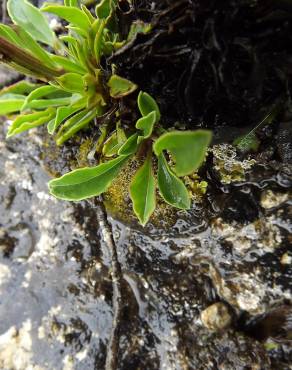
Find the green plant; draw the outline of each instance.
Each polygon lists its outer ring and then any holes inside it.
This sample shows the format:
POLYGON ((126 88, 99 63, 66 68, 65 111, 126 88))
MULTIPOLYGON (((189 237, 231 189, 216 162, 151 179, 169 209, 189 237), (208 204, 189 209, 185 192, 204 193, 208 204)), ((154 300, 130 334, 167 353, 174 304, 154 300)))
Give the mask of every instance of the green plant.
POLYGON ((134 211, 142 225, 146 224, 156 207, 156 182, 161 196, 168 204, 181 209, 190 209, 190 197, 187 189, 180 177, 189 175, 198 169, 204 160, 206 152, 211 140, 211 132, 206 130, 186 131, 174 131, 166 132, 159 136, 157 133, 162 129, 158 126, 160 119, 160 111, 154 99, 148 93, 140 92, 138 98, 138 106, 142 116, 135 124, 138 131, 126 138, 123 132, 115 131, 104 145, 104 153, 105 157, 117 156, 115 158, 97 166, 78 169, 66 174, 59 178, 50 181, 49 186, 51 194, 65 200, 76 201, 103 194, 129 159, 135 155, 142 155, 145 160, 143 165, 138 169, 130 184, 130 194, 133 204, 134 211), (153 153, 158 161, 157 180, 156 180, 153 169, 153 153), (166 160, 170 156, 176 162, 172 169, 166 160))
MULTIPOLYGON (((126 42, 119 38, 115 11, 117 0, 102 0, 96 7, 96 16, 93 16, 85 6, 78 7, 78 0, 64 0, 64 5, 46 4, 40 11, 25 0, 8 0, 8 10, 14 26, 0 25, 0 44, 2 61, 14 68, 45 83, 34 83, 23 81, 0 91, 0 114, 11 114, 20 113, 10 126, 7 136, 10 137, 40 125, 47 124, 48 132, 54 136, 58 145, 62 144, 81 130, 88 127, 96 117, 102 123, 116 111, 115 117, 117 121, 115 129, 111 126, 104 128, 100 127, 101 135, 97 146, 101 147, 101 163, 97 166, 78 169, 49 182, 50 192, 57 198, 76 201, 99 195, 105 192, 126 163, 134 156, 138 156, 143 163, 134 176, 129 189, 134 211, 142 225, 146 224, 156 207, 156 186, 164 201, 177 208, 186 209, 190 208, 190 199, 188 191, 180 177, 188 176, 199 168, 204 160, 207 148, 211 139, 211 133, 206 130, 165 132, 160 124, 161 116, 157 103, 148 93, 140 92, 138 96, 138 106, 141 116, 133 127, 125 132, 118 116, 119 100, 135 91, 138 87, 133 83, 115 74, 114 65, 110 74, 101 68, 101 58, 110 55, 126 42), (46 19, 41 11, 54 13, 68 22, 68 33, 58 38, 50 29, 46 19), (42 47, 39 43, 47 44, 48 48, 42 47)), ((139 23, 132 25, 127 41, 137 32, 148 32, 151 26, 139 23)))
POLYGON ((2 60, 18 71, 46 82, 46 84, 29 85, 20 92, 18 85, 7 88, 1 92, 0 109, 1 114, 21 113, 14 121, 8 131, 8 137, 38 126, 47 123, 49 133, 54 134, 58 145, 62 144, 83 128, 87 127, 95 117, 104 117, 118 99, 130 94, 137 88, 135 84, 113 73, 109 75, 103 71, 100 65, 101 57, 109 55, 123 44, 119 39, 116 29, 115 0, 103 0, 96 8, 96 17, 93 16, 85 6, 78 7, 77 0, 65 0, 63 5, 45 4, 40 11, 25 0, 8 0, 7 8, 10 16, 14 23, 14 26, 0 25, 0 45, 2 60), (46 19, 41 11, 53 13, 69 22, 68 28, 68 34, 58 38, 50 28, 46 19), (55 55, 40 46, 38 42, 43 43, 54 49, 55 55))

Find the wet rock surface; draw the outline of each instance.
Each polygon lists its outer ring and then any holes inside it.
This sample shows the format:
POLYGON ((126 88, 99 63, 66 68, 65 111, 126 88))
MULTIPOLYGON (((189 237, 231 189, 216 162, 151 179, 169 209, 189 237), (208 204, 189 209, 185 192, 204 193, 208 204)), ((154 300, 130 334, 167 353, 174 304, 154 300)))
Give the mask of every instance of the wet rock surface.
POLYGON ((1 251, 0 272, 1 277, 0 326, 0 369, 69 369, 102 368, 105 355, 104 348, 111 325, 111 314, 110 285, 107 281, 107 262, 103 262, 102 274, 99 260, 103 252, 99 244, 98 227, 93 235, 85 224, 92 222, 88 213, 83 223, 78 223, 74 215, 75 210, 70 204, 58 202, 48 195, 47 184, 48 177, 39 162, 38 137, 31 134, 29 140, 22 139, 5 142, 2 125, 1 140, 0 213, 1 251), (97 276, 101 277, 96 285, 97 276), (99 284, 103 288, 99 292, 99 284))
MULTIPOLYGON (((118 369, 275 369, 290 369, 292 352, 289 348, 291 327, 291 311, 287 311, 291 302, 291 274, 290 223, 291 211, 287 189, 290 174, 281 165, 262 166, 262 174, 255 165, 246 172, 244 180, 219 185, 225 190, 215 197, 212 193, 216 187, 210 188, 204 206, 197 203, 191 213, 178 213, 176 222, 169 228, 150 225, 145 229, 131 223, 125 224, 109 217, 122 271, 122 310, 120 319, 118 341, 118 369), (233 321, 218 331, 206 327, 202 321, 202 312, 217 302, 227 307, 233 321), (243 213, 244 203, 234 201, 241 193, 245 201, 256 205, 252 215, 243 213), (277 318, 276 325, 270 325, 269 316, 277 318), (254 332, 269 333, 257 338, 254 332), (288 304, 286 311, 274 310, 288 304), (267 341, 272 341, 273 345, 267 346, 267 341)), ((104 369, 112 325, 113 315, 111 268, 111 255, 107 243, 101 239, 102 231, 98 224, 95 205, 83 202, 74 204, 58 201, 48 195, 46 184, 49 178, 41 161, 46 141, 34 132, 9 141, 4 141, 5 126, 1 127, 0 227, 0 369, 104 369)), ((57 172, 65 172, 69 168, 61 165, 57 172)))

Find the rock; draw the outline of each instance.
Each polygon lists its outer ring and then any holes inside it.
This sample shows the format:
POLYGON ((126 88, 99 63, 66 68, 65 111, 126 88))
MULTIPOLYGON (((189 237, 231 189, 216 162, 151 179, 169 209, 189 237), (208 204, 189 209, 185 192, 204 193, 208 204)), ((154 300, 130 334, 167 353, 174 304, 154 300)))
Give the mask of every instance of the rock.
POLYGON ((231 325, 232 321, 232 315, 230 314, 230 310, 228 306, 225 304, 221 302, 217 302, 206 308, 201 314, 201 319, 204 326, 209 329, 213 331, 219 331, 223 330, 227 328, 231 325))
POLYGON ((289 194, 287 193, 276 193, 269 189, 264 191, 263 191, 261 195, 261 200, 260 202, 262 207, 266 209, 268 209, 276 207, 287 201, 289 197, 289 194))
POLYGON ((0 292, 1 296, 0 307, 0 368, 24 370, 29 369, 39 370, 69 368, 69 362, 72 369, 90 369, 95 367, 103 369, 105 358, 105 348, 111 327, 111 285, 108 275, 109 268, 104 260, 96 287, 92 285, 92 279, 87 278, 90 266, 100 263, 103 252, 100 247, 95 212, 80 211, 84 220, 79 223, 74 215, 76 211, 71 203, 57 201, 48 194, 47 183, 49 178, 40 164, 40 146, 43 140, 31 133, 5 141, 5 123, 0 124, 0 161, 1 165, 0 188, 0 292), (91 233, 88 228, 89 224, 94 225, 91 233), (87 356, 87 352, 93 355, 87 356))
POLYGON ((277 138, 277 148, 278 152, 281 157, 282 161, 285 163, 291 163, 292 159, 292 143, 291 139, 292 135, 292 122, 281 122, 280 124, 278 133, 277 138))
POLYGON ((4 264, 0 264, 0 286, 5 284, 11 277, 11 272, 8 266, 4 264))
POLYGON ((17 72, 9 68, 2 64, 0 66, 0 88, 1 88, 11 83, 16 81, 20 78, 20 74, 17 72))
POLYGON ((33 360, 32 343, 30 333, 32 326, 31 321, 26 321, 19 330, 15 327, 11 327, 8 331, 0 335, 0 369, 22 369, 43 370, 43 368, 36 365, 33 360))
POLYGON ((288 253, 284 253, 281 258, 281 260, 280 260, 282 265, 291 265, 292 261, 292 256, 287 252, 288 253))
MULTIPOLYGON (((109 218, 111 223, 123 274, 122 293, 124 304, 120 334, 119 363, 118 370, 141 368, 151 370, 162 368, 177 369, 243 369, 247 367, 271 370, 269 352, 251 336, 237 332, 232 320, 227 330, 219 329, 222 322, 208 319, 209 328, 201 324, 202 312, 214 302, 225 301, 238 316, 243 310, 251 317, 268 312, 271 306, 291 299, 290 279, 292 267, 281 257, 289 252, 288 236, 289 224, 288 202, 281 203, 272 214, 259 206, 259 196, 251 191, 249 182, 259 183, 258 179, 249 180, 238 186, 237 192, 244 194, 242 199, 252 198, 257 209, 250 218, 247 211, 240 219, 232 216, 241 212, 241 202, 232 201, 232 188, 225 187, 225 199, 209 208, 208 204, 187 212, 178 212, 171 228, 149 226, 144 229, 109 218), (226 204, 235 207, 228 217, 222 218, 226 204)), ((40 155, 44 156, 42 136, 36 136, 36 132, 31 132, 7 142, 1 135, 0 220, 0 244, 4 251, 0 255, 0 264, 4 266, 0 310, 0 335, 16 330, 20 332, 30 320, 30 347, 26 348, 28 357, 24 365, 45 369, 62 367, 83 370, 94 367, 103 370, 112 321, 112 286, 110 276, 110 258, 107 245, 100 240, 100 233, 96 218, 96 210, 92 204, 83 202, 76 204, 54 200, 47 192, 48 177, 40 165, 40 155), (32 231, 33 242, 27 229, 32 231)), ((46 165, 51 161, 58 164, 58 173, 69 171, 66 162, 72 163, 76 153, 70 146, 64 146, 62 159, 47 157, 46 165)), ((3 353, 11 348, 16 344, 13 335, 8 335, 3 353)), ((273 191, 285 193, 279 184, 275 185, 273 179, 273 191)), ((22 357, 22 347, 16 347, 16 356, 22 357)), ((273 172, 267 175, 266 183, 275 177, 273 172)), ((275 362, 282 357, 280 349, 275 362)))
POLYGON ((273 309, 269 311, 262 315, 254 317, 246 324, 245 328, 245 332, 246 332, 259 340, 264 341, 268 339, 272 339, 276 341, 283 341, 287 343, 287 344, 291 344, 292 336, 292 306, 284 305, 273 309))

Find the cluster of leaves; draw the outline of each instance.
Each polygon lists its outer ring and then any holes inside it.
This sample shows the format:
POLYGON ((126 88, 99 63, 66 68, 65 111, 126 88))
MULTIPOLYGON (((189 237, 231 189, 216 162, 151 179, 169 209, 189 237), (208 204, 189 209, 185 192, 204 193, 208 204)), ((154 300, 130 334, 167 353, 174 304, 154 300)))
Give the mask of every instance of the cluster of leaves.
POLYGON ((137 131, 126 139, 125 133, 119 128, 112 134, 103 147, 104 155, 117 157, 97 166, 78 169, 49 182, 50 193, 58 198, 75 201, 84 199, 104 193, 130 158, 140 152, 145 158, 143 165, 138 169, 130 184, 130 194, 133 204, 134 211, 142 225, 146 224, 156 207, 156 183, 161 197, 169 204, 177 208, 184 209, 190 209, 190 197, 187 189, 180 177, 189 175, 198 169, 204 160, 207 148, 211 140, 211 134, 208 130, 185 131, 174 131, 166 132, 159 136, 156 133, 162 130, 159 126, 160 114, 158 105, 150 95, 144 92, 140 92, 138 98, 138 106, 142 116, 135 124, 137 131), (153 153, 158 162, 157 179, 155 178, 153 168, 153 153), (171 169, 167 160, 170 154, 176 165, 171 169))
POLYGON ((9 87, 1 92, 0 105, 0 114, 10 114, 16 112, 21 112, 9 129, 8 138, 34 127, 47 123, 49 133, 55 135, 57 144, 62 144, 83 128, 88 126, 94 118, 103 116, 112 105, 112 101, 132 93, 137 88, 135 84, 114 74, 107 77, 100 67, 101 56, 109 55, 122 45, 115 30, 115 18, 114 14, 115 2, 111 0, 104 0, 96 8, 96 18, 91 14, 85 6, 78 7, 77 0, 65 0, 65 5, 45 4, 41 10, 24 0, 8 0, 8 12, 15 25, 10 26, 0 24, 0 47, 2 55, 2 60, 21 72, 47 82, 46 84, 28 85, 19 89, 19 85, 9 87), (57 38, 41 11, 49 12, 55 14, 69 22, 68 29, 68 34, 57 38), (40 46, 38 42, 43 43, 54 49, 55 55, 49 52, 40 46))
MULTIPOLYGON (((15 69, 44 83, 33 83, 22 81, 0 91, 0 115, 19 114, 8 129, 8 137, 47 123, 48 132, 54 136, 58 145, 62 144, 97 118, 102 122, 113 112, 113 108, 118 106, 116 102, 138 89, 135 84, 115 74, 114 67, 110 74, 101 69, 101 57, 110 55, 127 41, 120 40, 117 28, 116 10, 117 0, 102 0, 96 7, 94 16, 83 4, 79 7, 78 0, 64 0, 64 5, 46 4, 39 10, 26 0, 8 0, 8 12, 14 24, 10 26, 0 24, 0 38, 1 60, 15 69), (58 38, 51 29, 42 11, 53 13, 68 22, 67 34, 58 38), (47 46, 42 48, 41 43, 47 46)), ((183 209, 190 208, 190 198, 186 187, 180 177, 186 176, 197 170, 204 160, 207 148, 211 139, 211 133, 205 130, 165 132, 160 124, 161 116, 158 105, 150 95, 140 91, 138 98, 138 108, 142 116, 128 132, 124 131, 118 118, 115 129, 101 131, 100 139, 103 161, 97 166, 78 169, 49 182, 50 193, 58 198, 72 201, 76 201, 99 195, 106 191, 126 163, 135 155, 144 159, 143 165, 138 169, 131 182, 130 191, 134 211, 142 225, 146 224, 156 207, 156 190, 157 186, 162 198, 172 206, 183 209), (155 172, 152 166, 155 162, 155 172)), ((150 26, 138 24, 132 26, 128 39, 136 32, 146 32, 150 26)))

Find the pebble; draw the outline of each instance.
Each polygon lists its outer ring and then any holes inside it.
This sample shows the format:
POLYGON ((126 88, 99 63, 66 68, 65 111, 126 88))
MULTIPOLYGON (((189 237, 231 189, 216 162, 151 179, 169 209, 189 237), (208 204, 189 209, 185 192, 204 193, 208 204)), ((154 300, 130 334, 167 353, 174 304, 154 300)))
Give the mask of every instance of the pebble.
POLYGON ((201 312, 201 320, 204 326, 209 329, 213 331, 219 331, 223 330, 227 328, 231 325, 232 321, 232 317, 228 306, 222 302, 218 302, 211 305, 201 312))

